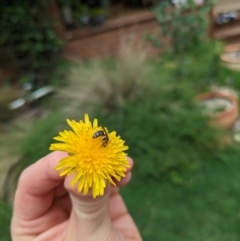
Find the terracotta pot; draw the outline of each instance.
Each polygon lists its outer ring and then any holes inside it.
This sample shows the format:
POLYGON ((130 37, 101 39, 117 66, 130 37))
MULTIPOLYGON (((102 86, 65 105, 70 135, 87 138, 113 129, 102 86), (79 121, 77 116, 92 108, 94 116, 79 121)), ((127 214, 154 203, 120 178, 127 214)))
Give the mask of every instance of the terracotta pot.
POLYGON ((213 99, 222 99, 226 100, 231 103, 231 105, 228 109, 220 111, 216 113, 212 113, 210 123, 212 126, 221 127, 226 129, 231 128, 237 119, 238 117, 238 101, 236 96, 232 94, 227 94, 219 92, 215 91, 217 92, 209 92, 203 93, 201 94, 196 97, 197 101, 205 101, 213 99))
POLYGON ((220 58, 221 58, 222 63, 227 67, 231 68, 232 69, 239 70, 240 72, 240 43, 235 43, 237 44, 231 44, 227 45, 224 49, 224 51, 220 58))

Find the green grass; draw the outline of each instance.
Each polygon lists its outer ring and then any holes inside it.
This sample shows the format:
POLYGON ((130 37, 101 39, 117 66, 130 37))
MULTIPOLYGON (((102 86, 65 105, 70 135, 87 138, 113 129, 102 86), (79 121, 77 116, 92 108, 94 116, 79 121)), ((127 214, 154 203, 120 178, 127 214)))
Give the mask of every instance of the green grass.
POLYGON ((3 241, 11 241, 10 234, 9 229, 10 231, 10 225, 11 213, 11 209, 10 205, 7 204, 1 201, 0 202, 0 240, 3 241))
POLYGON ((22 169, 26 168, 28 166, 42 157, 46 155, 50 152, 49 147, 52 142, 54 142, 53 137, 57 135, 58 132, 66 127, 66 125, 65 118, 61 112, 57 112, 52 113, 49 115, 44 119, 36 122, 33 128, 19 145, 19 150, 22 155, 22 160, 20 164, 22 169))
MULTIPOLYGON (((185 186, 175 186, 169 183, 163 182, 155 182, 151 180, 133 178, 132 183, 121 191, 125 199, 130 212, 133 216, 145 241, 151 240, 176 241, 235 241, 239 240, 240 234, 239 196, 240 190, 240 161, 239 163, 240 150, 236 151, 232 150, 227 153, 221 153, 228 156, 230 163, 219 162, 218 158, 209 161, 209 165, 205 168, 193 175, 185 186)), ((138 160, 135 160, 135 165, 138 165, 138 160)))
MULTIPOLYGON (((240 187, 240 161, 239 163, 240 150, 230 150, 221 153, 216 157, 209 161, 209 165, 194 174, 184 186, 175 186, 166 182, 158 182, 151 180, 134 178, 134 170, 133 173, 133 180, 129 185, 121 190, 129 210, 137 224, 143 237, 144 241, 158 240, 167 241, 238 241, 240 236, 240 218, 239 213, 240 209, 239 205, 240 187), (224 158, 224 162, 219 160, 224 158)), ((11 211, 8 205, 1 203, 0 208, 0 227, 1 241, 9 241, 9 227, 11 211)), ((136 158, 135 166, 139 165, 136 158)))

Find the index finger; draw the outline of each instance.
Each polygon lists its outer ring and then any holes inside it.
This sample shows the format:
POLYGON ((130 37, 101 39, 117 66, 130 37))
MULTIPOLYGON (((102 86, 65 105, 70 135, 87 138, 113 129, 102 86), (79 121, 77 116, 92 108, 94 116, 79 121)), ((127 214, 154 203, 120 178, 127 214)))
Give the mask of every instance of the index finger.
POLYGON ((68 155, 64 152, 53 152, 41 159, 24 170, 19 179, 17 190, 15 195, 14 210, 14 215, 21 219, 28 220, 33 219, 39 216, 43 213, 48 210, 52 203, 54 196, 54 189, 58 186, 62 184, 64 178, 59 176, 59 172, 56 171, 55 168, 61 159, 68 155))

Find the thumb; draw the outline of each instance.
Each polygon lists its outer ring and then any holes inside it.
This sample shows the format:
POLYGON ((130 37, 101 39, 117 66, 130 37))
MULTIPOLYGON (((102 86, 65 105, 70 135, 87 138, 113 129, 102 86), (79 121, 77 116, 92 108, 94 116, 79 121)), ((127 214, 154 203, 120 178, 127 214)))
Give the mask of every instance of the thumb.
POLYGON ((93 198, 90 192, 86 195, 81 194, 77 191, 77 187, 71 187, 70 184, 72 177, 70 176, 65 178, 65 187, 69 192, 70 197, 72 202, 72 209, 66 234, 66 241, 82 241, 82 240, 86 241, 109 240, 113 240, 114 233, 109 212, 109 207, 110 187, 106 187, 104 195, 93 198))

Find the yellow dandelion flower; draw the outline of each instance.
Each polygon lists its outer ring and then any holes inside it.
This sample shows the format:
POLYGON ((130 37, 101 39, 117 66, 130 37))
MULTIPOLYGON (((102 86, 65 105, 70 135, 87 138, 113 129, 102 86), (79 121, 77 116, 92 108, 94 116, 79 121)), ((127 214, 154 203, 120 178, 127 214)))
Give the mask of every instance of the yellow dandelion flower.
POLYGON ((50 145, 50 150, 66 151, 70 155, 60 161, 55 170, 61 170, 60 176, 75 174, 75 177, 72 179, 71 186, 74 186, 78 181, 78 191, 86 195, 91 188, 94 199, 97 196, 104 194, 104 190, 107 184, 110 183, 115 186, 116 186, 114 179, 120 181, 122 177, 125 177, 126 170, 129 166, 126 154, 124 151, 129 147, 124 145, 124 140, 117 136, 115 131, 108 132, 107 128, 98 125, 98 120, 95 118, 91 124, 88 114, 85 114, 84 121, 76 122, 77 121, 67 119, 67 122, 73 131, 64 130, 56 137, 54 139, 64 143, 55 143, 50 145))

